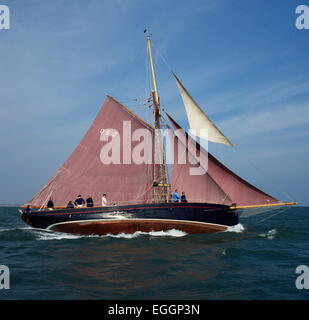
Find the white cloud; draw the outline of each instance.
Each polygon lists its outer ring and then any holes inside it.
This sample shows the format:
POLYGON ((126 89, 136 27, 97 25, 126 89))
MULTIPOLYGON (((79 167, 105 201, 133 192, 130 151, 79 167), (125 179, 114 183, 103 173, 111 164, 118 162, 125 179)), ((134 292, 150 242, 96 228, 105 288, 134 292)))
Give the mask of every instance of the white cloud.
POLYGON ((288 129, 306 124, 309 124, 309 102, 302 105, 293 105, 285 106, 279 109, 259 112, 245 113, 235 116, 220 122, 220 126, 228 136, 235 141, 240 140, 246 137, 258 134, 268 135, 272 132, 279 130, 288 129))

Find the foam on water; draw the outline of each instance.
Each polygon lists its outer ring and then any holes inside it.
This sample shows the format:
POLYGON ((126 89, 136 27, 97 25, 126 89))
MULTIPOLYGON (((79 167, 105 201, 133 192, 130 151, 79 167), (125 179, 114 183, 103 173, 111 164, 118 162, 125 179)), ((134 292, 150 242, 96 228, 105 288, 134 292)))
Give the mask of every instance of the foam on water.
POLYGON ((227 230, 224 231, 226 232, 231 232, 240 233, 244 231, 245 229, 242 224, 238 223, 240 224, 238 224, 234 226, 229 226, 227 230))
POLYGON ((104 236, 94 235, 76 235, 67 233, 57 232, 40 229, 26 228, 34 233, 36 240, 73 240, 82 238, 103 237, 121 238, 130 239, 136 238, 142 235, 146 235, 158 237, 182 237, 188 234, 179 230, 173 229, 165 231, 156 231, 146 232, 138 231, 132 234, 123 233, 115 234, 108 234, 104 236))
POLYGON ((6 232, 20 230, 31 230, 34 228, 29 227, 25 226, 27 227, 21 227, 5 228, 0 228, 0 232, 6 232))
POLYGON ((116 235, 110 234, 107 235, 107 236, 115 238, 121 238, 132 239, 142 235, 148 235, 158 237, 182 237, 186 235, 187 235, 187 233, 180 230, 174 229, 170 229, 172 230, 162 231, 156 231, 146 232, 138 231, 132 234, 122 233, 116 235))
MULTIPOLYGON (((108 234, 103 236, 95 235, 77 235, 66 233, 60 232, 56 232, 51 230, 39 229, 26 226, 27 227, 5 228, 0 228, 0 232, 8 232, 12 231, 21 230, 30 231, 34 235, 37 240, 73 240, 82 238, 97 237, 107 237, 118 238, 133 239, 143 235, 146 235, 156 237, 183 237, 187 235, 187 233, 183 231, 175 229, 168 230, 164 231, 153 231, 147 232, 137 231, 131 234, 127 233, 112 234, 108 234)), ((239 225, 229 227, 225 232, 234 232, 239 233, 244 231, 245 229, 241 224, 237 224, 239 225)), ((259 236, 267 236, 263 234, 259 236)), ((272 235, 271 232, 268 237, 272 235)))
POLYGON ((35 238, 38 240, 61 240, 68 239, 70 240, 79 239, 84 236, 82 236, 65 233, 56 232, 39 230, 34 230, 35 238))
POLYGON ((276 239, 275 238, 277 234, 277 230, 276 229, 272 229, 270 230, 266 233, 261 234, 258 236, 264 237, 270 240, 276 239))

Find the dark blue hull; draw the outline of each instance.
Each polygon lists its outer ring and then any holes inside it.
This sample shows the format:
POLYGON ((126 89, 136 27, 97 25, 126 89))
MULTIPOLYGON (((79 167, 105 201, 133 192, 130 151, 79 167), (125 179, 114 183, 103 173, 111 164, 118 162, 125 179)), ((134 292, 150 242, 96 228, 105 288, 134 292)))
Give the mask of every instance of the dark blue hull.
POLYGON ((77 234, 105 234, 109 233, 113 234, 122 232, 129 233, 137 231, 158 231, 172 229, 178 229, 190 233, 218 232, 226 230, 230 226, 238 225, 238 215, 235 210, 231 210, 229 206, 223 205, 204 203, 161 203, 159 204, 150 204, 86 208, 82 208, 64 209, 24 212, 21 217, 26 223, 35 228, 38 228, 77 234))

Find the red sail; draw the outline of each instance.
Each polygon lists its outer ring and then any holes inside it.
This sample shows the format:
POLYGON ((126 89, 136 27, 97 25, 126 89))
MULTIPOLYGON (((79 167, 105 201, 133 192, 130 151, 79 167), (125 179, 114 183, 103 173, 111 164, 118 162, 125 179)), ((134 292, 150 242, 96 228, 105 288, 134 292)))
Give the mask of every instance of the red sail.
MULTIPOLYGON (((65 206, 70 200, 74 201, 78 194, 85 198, 91 195, 96 205, 100 205, 102 196, 105 192, 107 196, 108 204, 141 203, 147 203, 151 198, 151 188, 153 181, 153 165, 149 162, 140 164, 136 164, 131 158, 131 153, 125 155, 122 148, 130 143, 131 137, 124 133, 124 129, 123 121, 130 126, 132 134, 136 129, 145 129, 153 140, 153 128, 115 100, 108 96, 105 101, 95 120, 82 140, 70 156, 58 170, 55 175, 41 191, 30 201, 31 206, 44 206, 51 196, 55 206, 65 206), (120 164, 115 163, 105 164, 102 161, 102 148, 108 144, 118 131, 119 135, 120 151, 120 164), (101 139, 104 134, 110 137, 101 139)), ((132 151, 141 142, 132 140, 131 145, 132 151)), ((115 149, 106 154, 111 155, 115 149)))
POLYGON ((199 167, 201 163, 193 165, 189 162, 191 157, 193 156, 177 136, 171 133, 172 144, 175 146, 173 151, 174 155, 171 172, 171 184, 174 189, 178 189, 179 194, 184 191, 189 202, 207 202, 221 204, 231 205, 232 201, 228 196, 212 178, 207 172, 202 175, 194 175, 190 174, 190 169, 199 167))
MULTIPOLYGON (((205 155, 203 156, 208 156, 208 168, 207 173, 228 196, 231 200, 239 206, 246 205, 260 205, 276 203, 278 202, 278 200, 255 187, 234 173, 220 162, 212 155, 204 149, 198 144, 199 151, 205 155)), ((182 129, 169 115, 168 116, 175 129, 182 129)), ((183 143, 187 143, 188 135, 186 134, 181 137, 180 135, 179 138, 183 143)), ((193 186, 189 183, 182 187, 187 190, 193 186)), ((207 175, 205 175, 204 179, 209 179, 207 175)), ((184 178, 184 184, 186 181, 184 178)), ((205 201, 207 198, 205 196, 205 201)))

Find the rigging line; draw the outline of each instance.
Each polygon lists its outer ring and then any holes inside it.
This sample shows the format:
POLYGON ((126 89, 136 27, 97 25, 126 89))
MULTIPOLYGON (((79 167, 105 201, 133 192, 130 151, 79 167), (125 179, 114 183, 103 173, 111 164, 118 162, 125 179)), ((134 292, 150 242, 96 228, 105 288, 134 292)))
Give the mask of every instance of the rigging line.
MULTIPOLYGON (((166 66, 169 70, 171 72, 172 72, 172 68, 171 67, 168 63, 164 57, 160 52, 155 43, 154 43, 153 47, 156 52, 158 55, 162 60, 166 66)), ((292 201, 294 200, 290 194, 285 190, 284 191, 281 187, 280 189, 277 184, 273 183, 273 185, 277 190, 280 193, 285 196, 292 201)), ((246 160, 251 163, 251 164, 256 170, 261 172, 262 173, 266 173, 259 168, 251 161, 249 160, 252 160, 247 158, 246 160)), ((237 149, 234 145, 234 151, 238 151, 238 147, 237 149)))
MULTIPOLYGON (((271 183, 274 188, 275 186, 276 191, 287 197, 290 201, 294 201, 294 200, 289 193, 288 193, 283 189, 279 187, 277 183, 276 183, 272 180, 271 179, 271 183)), ((244 160, 251 164, 251 165, 255 170, 259 172, 264 176, 265 176, 266 172, 264 171, 253 162, 251 158, 246 157, 244 160)), ((234 152, 240 153, 240 150, 235 145, 233 146, 234 152)))
MULTIPOLYGON (((180 171, 179 169, 178 173, 176 177, 174 177, 174 182, 173 189, 174 189, 180 176, 181 176, 182 172, 183 171, 185 167, 184 166, 180 166, 180 171)), ((179 153, 180 152, 177 152, 177 161, 179 162, 179 160, 183 158, 184 155, 187 160, 187 150, 185 149, 182 154, 178 157, 179 153)), ((175 171, 176 167, 172 165, 171 168, 170 172, 171 178, 174 171, 175 171)), ((173 161, 175 161, 175 152, 173 156, 173 161)), ((174 136, 174 138, 175 140, 176 136, 174 136)), ((172 144, 173 142, 174 140, 172 140, 172 144)), ((180 149, 176 150, 178 151, 180 149)), ((190 201, 192 200, 193 201, 191 198, 190 201)))
MULTIPOLYGON (((58 189, 68 188, 66 186, 70 184, 81 177, 82 176, 86 173, 92 170, 100 165, 102 163, 98 163, 91 166, 89 168, 85 168, 79 175, 72 178, 61 184, 63 185, 59 186, 58 185, 58 189)), ((53 186, 50 186, 51 194, 54 191, 53 186)), ((45 204, 47 200, 45 200, 43 204, 43 205, 45 204)), ((72 190, 72 188, 68 189, 71 190, 72 190)), ((148 190, 144 191, 147 192, 148 190)), ((49 198, 50 196, 46 197, 49 198)), ((151 188, 150 186, 149 190, 151 188)), ((54 182, 53 180, 52 182, 54 182)))
POLYGON ((64 188, 64 187, 72 182, 73 182, 78 179, 82 176, 87 172, 95 168, 101 164, 99 163, 98 163, 94 164, 95 165, 88 167, 90 168, 85 168, 85 170, 83 171, 78 175, 62 183, 62 185, 58 186, 58 189, 64 188))
MULTIPOLYGON (((231 202, 232 202, 231 198, 230 197, 225 191, 215 180, 208 172, 208 168, 205 173, 216 186, 222 191, 225 196, 222 200, 223 205, 225 201, 228 200, 231 202)), ((189 152, 193 158, 194 156, 190 151, 189 149, 185 149, 182 154, 181 157, 182 158, 185 153, 186 161, 188 156, 188 161, 189 159, 189 152)), ((175 184, 180 176, 181 172, 184 168, 184 166, 182 166, 177 176, 175 184)), ((186 147, 187 144, 188 146, 189 140, 186 140, 186 144, 185 146, 175 134, 174 138, 175 140, 175 137, 186 147)), ((171 171, 171 175, 174 169, 172 165, 171 171)), ((178 151, 177 153, 177 158, 178 156, 178 151)), ((203 166, 204 170, 206 169, 203 166)), ((189 138, 193 139, 192 137, 189 138)), ((174 161, 176 160, 174 159, 173 159, 174 161)), ((178 159, 177 159, 178 161, 180 160, 178 159)), ((196 140, 195 142, 197 142, 196 140)), ((175 159, 175 156, 174 157, 175 159)))
POLYGON ((134 103, 133 102, 137 103, 144 102, 145 100, 145 98, 135 97, 137 98, 130 98, 127 96, 123 97, 115 96, 115 99, 120 101, 121 100, 123 102, 130 102, 134 103))
MULTIPOLYGON (((145 107, 148 105, 145 104, 133 105, 126 103, 126 107, 127 107, 133 111, 135 113, 142 111, 145 111, 145 107)), ((148 123, 150 122, 145 121, 148 123)), ((138 116, 140 116, 139 114, 138 116)))
MULTIPOLYGON (((152 191, 153 186, 152 184, 147 187, 148 186, 146 186, 144 191, 138 195, 137 194, 137 199, 138 199, 147 193, 147 192, 152 191)), ((152 168, 148 169, 150 168, 147 168, 147 171, 152 171, 152 168)), ((162 179, 162 176, 157 177, 161 179, 162 179)), ((148 199, 145 201, 149 201, 150 200, 148 199)), ((153 200, 151 199, 150 199, 151 202, 153 200)), ((139 200, 142 201, 144 200, 139 200)), ((132 201, 134 201, 133 199, 132 201)))
POLYGON ((59 167, 56 172, 52 177, 48 183, 44 186, 43 187, 40 191, 35 194, 34 197, 28 202, 32 202, 35 199, 39 197, 43 192, 48 191, 53 189, 53 186, 56 178, 60 173, 60 171, 61 167, 59 167))
MULTIPOLYGON (((156 52, 158 55, 162 60, 168 69, 172 72, 172 68, 171 67, 168 63, 164 57, 157 48, 155 44, 154 43, 153 47, 156 52)), ((273 186, 276 187, 277 191, 285 196, 292 201, 294 200, 290 194, 281 188, 277 187, 279 186, 273 183, 273 186)), ((247 158, 246 160, 251 163, 251 164, 256 170, 261 172, 262 173, 266 173, 259 168, 251 161, 249 160, 252 160, 247 158)), ((236 148, 235 145, 233 149, 236 151, 238 151, 238 148, 236 148)))
POLYGON ((43 203, 39 209, 39 211, 44 207, 48 200, 48 198, 49 200, 53 192, 53 191, 52 189, 48 195, 48 197, 46 197, 43 203))
MULTIPOLYGON (((138 199, 143 196, 153 188, 153 187, 152 183, 149 187, 146 186, 144 191, 138 195, 137 194, 137 199, 138 199)), ((150 174, 152 174, 152 167, 154 166, 147 166, 145 171, 146 171, 148 175, 150 171, 150 174)), ((149 201, 149 199, 146 200, 149 201)), ((143 201, 142 199, 141 201, 143 201)))
MULTIPOLYGON (((55 174, 51 180, 41 191, 37 193, 37 197, 38 196, 47 189, 48 191, 51 190, 53 191, 57 176, 67 170, 69 170, 64 167, 63 167, 68 160, 69 158, 65 161, 65 162, 63 166, 58 169, 56 174, 55 174), (64 170, 59 170, 63 168, 64 170)), ((92 170, 101 165, 100 161, 99 163, 95 163, 94 165, 84 169, 84 170, 79 173, 80 174, 66 181, 60 186, 57 187, 60 189, 61 189, 65 187, 81 177, 86 173, 92 170)), ((34 199, 36 196, 33 198, 34 199)))
MULTIPOLYGON (((143 196, 150 191, 152 191, 153 186, 152 184, 148 187, 146 186, 144 191, 137 195, 136 198, 139 199, 143 196)), ((135 199, 133 200, 132 201, 132 202, 136 200, 135 199)), ((149 201, 149 199, 148 199, 145 201, 149 201)), ((144 201, 144 200, 140 200, 140 201, 144 201)))
MULTIPOLYGON (((184 155, 186 160, 187 160, 187 151, 185 148, 183 152, 179 157, 179 149, 178 147, 177 154, 177 162, 178 160, 178 163, 181 158, 182 160, 184 155)), ((184 168, 184 166, 181 166, 177 176, 174 182, 175 186, 180 176, 182 171, 184 168)), ((171 171, 170 175, 172 176, 173 171, 175 171, 176 167, 172 165, 171 167, 171 171)), ((173 147, 173 152, 174 154, 172 158, 174 163, 175 161, 175 147, 173 147)), ((171 142, 172 143, 174 143, 174 138, 179 139, 175 136, 174 136, 171 142)), ((176 140, 178 141, 180 140, 176 140)))
POLYGON ((285 212, 289 209, 291 208, 289 207, 284 207, 286 208, 281 208, 281 210, 278 210, 280 211, 273 214, 272 215, 265 218, 255 223, 254 224, 254 225, 259 224, 264 221, 265 221, 279 214, 283 214, 285 212))
POLYGON ((158 55, 162 60, 166 66, 169 70, 171 72, 172 72, 172 68, 171 67, 168 63, 164 57, 160 52, 159 49, 158 50, 155 44, 153 47, 158 55))

